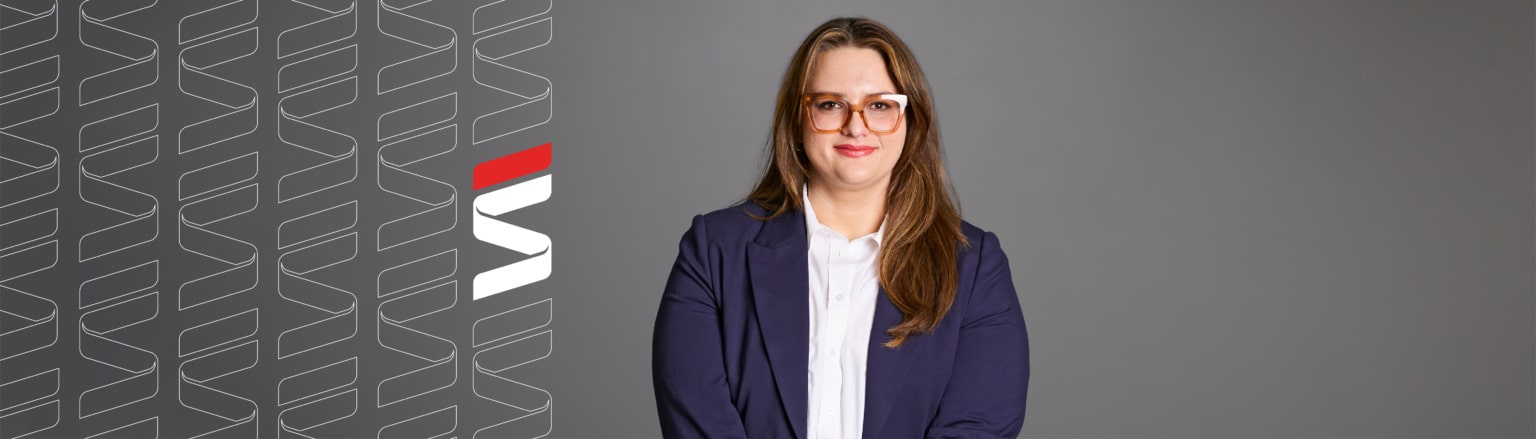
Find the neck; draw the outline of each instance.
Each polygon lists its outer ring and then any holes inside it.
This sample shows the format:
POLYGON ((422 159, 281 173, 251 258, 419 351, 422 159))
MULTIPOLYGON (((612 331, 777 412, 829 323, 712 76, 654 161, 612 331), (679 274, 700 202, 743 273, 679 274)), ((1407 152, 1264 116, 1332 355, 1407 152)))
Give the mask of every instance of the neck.
POLYGON ((884 220, 886 212, 887 191, 888 183, 875 185, 866 188, 850 189, 830 188, 812 181, 808 183, 807 196, 815 211, 818 222, 850 239, 867 235, 876 232, 884 220))

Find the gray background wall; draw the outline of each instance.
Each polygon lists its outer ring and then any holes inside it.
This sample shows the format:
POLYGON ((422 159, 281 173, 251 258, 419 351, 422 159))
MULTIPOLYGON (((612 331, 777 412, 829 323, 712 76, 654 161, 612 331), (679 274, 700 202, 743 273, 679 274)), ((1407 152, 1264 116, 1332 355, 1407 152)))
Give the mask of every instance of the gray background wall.
POLYGON ((563 396, 563 435, 655 434, 646 362, 655 303, 688 218, 745 196, 758 170, 778 79, 799 40, 824 19, 840 14, 862 14, 889 24, 913 48, 934 87, 949 164, 967 220, 998 234, 1008 254, 1032 339, 1033 377, 1024 437, 1528 437, 1536 434, 1536 313, 1533 242, 1536 10, 1531 2, 1322 1, 740 2, 676 2, 558 4, 556 133, 564 144, 556 206, 568 216, 561 294, 574 296, 558 315, 571 325, 560 340, 560 362, 605 371, 573 378, 563 396))
MULTIPOLYGON (((0 227, 0 281, 6 289, 0 353, 0 438, 41 427, 35 437, 83 437, 103 433, 186 437, 208 432, 276 437, 282 424, 316 436, 470 436, 497 425, 540 432, 552 418, 554 437, 651 437, 659 435, 650 383, 650 332, 662 286, 690 216, 730 205, 748 192, 761 164, 775 88, 791 53, 806 33, 832 15, 862 14, 887 23, 913 47, 934 88, 950 168, 968 221, 998 234, 1008 254, 1031 336, 1033 373, 1025 437, 1536 437, 1536 7, 1531 1, 755 1, 560 1, 487 17, 489 26, 552 20, 552 35, 475 33, 474 12, 484 1, 378 2, 340 0, 196 2, 96 0, 86 10, 123 34, 81 21, 80 1, 58 1, 57 28, 10 28, 0 44, 0 71, 59 55, 58 77, 29 72, 0 83, 1 156, 34 159, 55 154, 58 187, 4 185, 0 224, 57 210, 58 227, 0 227), (471 296, 474 275, 525 257, 474 238, 472 203, 486 192, 469 184, 476 163, 553 141, 552 199, 497 218, 550 236, 553 277, 481 300, 471 296), (523 101, 499 86, 537 93, 543 85, 474 59, 482 45, 531 49, 496 62, 548 78, 554 89, 550 122, 479 143, 474 120, 523 101), (279 247, 279 224, 349 201, 359 209, 353 225, 329 216, 297 230, 356 246, 279 247), (474 322, 545 302, 553 307, 547 323, 536 313, 496 321, 543 335, 513 344, 477 343, 474 322), (210 181, 239 177, 238 189, 183 196, 183 176, 222 162, 210 181), (235 347, 226 358, 184 351, 182 331, 223 320, 202 342, 235 347), (299 69, 302 57, 356 45, 356 65, 332 61, 299 69), (147 287, 109 274, 150 261, 160 265, 147 287), (378 133, 417 128, 457 135, 403 144, 378 133), (281 399, 276 388, 291 377, 320 395, 300 403, 281 399), (285 87, 278 75, 291 67, 303 79, 339 80, 337 87, 285 87), (99 148, 80 134, 88 125, 127 137, 99 148), (310 375, 308 370, 355 357, 356 374, 310 375), (453 212, 400 230, 381 227, 419 212, 453 212), (134 218, 120 242, 87 238, 134 218), (451 273, 420 258, 456 250, 451 273), (553 407, 517 423, 500 424, 544 403, 547 390, 553 407), (325 190, 280 202, 283 185, 325 190), (153 121, 114 116, 158 103, 153 121), (223 162, 256 151, 260 168, 246 176, 248 162, 223 162), (309 352, 280 356, 279 345, 322 345, 309 352), (137 159, 148 165, 104 177, 103 171, 137 159), (204 305, 181 309, 181 299, 225 294, 204 305), (92 78, 143 61, 105 85, 92 78), (96 338, 88 331, 117 323, 128 327, 96 338), (413 106, 456 93, 452 106, 413 106), (318 321, 344 324, 285 336, 318 321), (381 250, 381 243, 417 235, 418 241, 381 250), (391 173, 388 165, 443 151, 391 173), (226 269, 235 274, 213 284, 198 280, 226 269), (315 51, 283 56, 284 43, 315 51), (53 242, 53 254, 20 249, 53 242), (82 262, 84 252, 123 249, 82 262), (260 318, 220 320, 255 309, 260 318), (306 130, 292 116, 336 134, 306 130), (22 99, 40 89, 58 99, 22 99), (430 210, 452 188, 453 201, 430 210)), ((6 27, 56 2, 42 0, 0 10, 6 27)), ((31 171, 0 160, 5 179, 31 171)))

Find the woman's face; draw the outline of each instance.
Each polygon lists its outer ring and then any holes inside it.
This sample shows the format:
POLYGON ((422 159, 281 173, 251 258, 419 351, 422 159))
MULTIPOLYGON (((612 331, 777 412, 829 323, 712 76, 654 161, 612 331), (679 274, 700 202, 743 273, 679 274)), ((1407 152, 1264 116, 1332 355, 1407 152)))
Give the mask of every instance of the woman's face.
MULTIPOLYGON (((903 150, 908 121, 903 117, 895 132, 887 134, 873 134, 858 113, 852 113, 838 132, 821 133, 814 130, 809 120, 802 121, 804 125, 801 134, 805 151, 811 166, 811 184, 834 190, 886 189, 888 185, 892 171, 903 150)), ((881 55, 873 49, 844 47, 825 51, 819 54, 809 79, 808 88, 809 93, 827 93, 841 95, 846 101, 856 104, 869 95, 899 93, 881 55)))

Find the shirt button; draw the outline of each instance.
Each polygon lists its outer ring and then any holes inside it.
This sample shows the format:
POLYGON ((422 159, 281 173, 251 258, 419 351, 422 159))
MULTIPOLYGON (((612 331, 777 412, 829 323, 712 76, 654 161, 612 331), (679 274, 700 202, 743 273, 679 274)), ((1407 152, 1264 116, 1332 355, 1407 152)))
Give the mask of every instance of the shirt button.
POLYGON ((842 300, 844 296, 843 295, 843 294, 838 293, 840 294, 836 294, 834 297, 835 300, 842 300))

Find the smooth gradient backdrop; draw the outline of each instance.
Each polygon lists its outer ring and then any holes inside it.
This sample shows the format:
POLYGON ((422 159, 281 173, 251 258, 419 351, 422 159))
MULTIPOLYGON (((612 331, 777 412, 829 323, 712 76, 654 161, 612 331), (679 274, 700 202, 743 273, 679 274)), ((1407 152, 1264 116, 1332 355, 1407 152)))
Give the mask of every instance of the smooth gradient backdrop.
POLYGON ((934 89, 948 163, 967 220, 998 234, 1010 260, 1032 341, 1033 374, 1025 437, 1529 437, 1536 434, 1536 295, 1533 226, 1536 75, 1536 9, 1531 1, 972 1, 574 2, 555 5, 555 200, 557 323, 556 432, 567 437, 657 435, 648 369, 650 324, 679 239, 692 215, 727 206, 747 194, 759 171, 776 88, 788 59, 805 34, 832 15, 863 14, 888 24, 913 48, 934 89))

